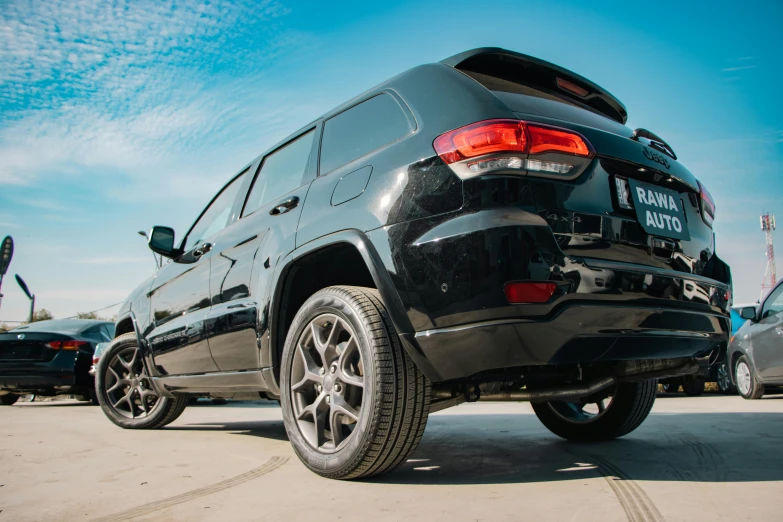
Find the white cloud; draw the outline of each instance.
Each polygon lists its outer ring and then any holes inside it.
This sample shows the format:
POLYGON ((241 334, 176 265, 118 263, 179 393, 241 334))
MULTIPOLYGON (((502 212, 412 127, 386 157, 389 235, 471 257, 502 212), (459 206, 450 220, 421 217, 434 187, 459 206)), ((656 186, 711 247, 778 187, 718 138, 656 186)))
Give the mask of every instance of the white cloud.
POLYGON ((201 196, 217 187, 211 180, 217 175, 221 180, 254 156, 264 136, 278 137, 292 127, 285 114, 307 114, 307 107, 286 105, 284 93, 277 94, 263 87, 264 64, 302 43, 302 35, 282 31, 277 21, 287 10, 274 0, 229 2, 221 0, 207 4, 193 0, 119 2, 61 0, 42 4, 11 3, 0 9, 0 138, 0 185, 34 185, 48 176, 124 174, 132 183, 117 190, 116 197, 150 196, 149 183, 163 184, 153 195, 165 193, 167 189, 185 185, 174 197, 201 196), (250 46, 243 40, 253 36, 250 46))

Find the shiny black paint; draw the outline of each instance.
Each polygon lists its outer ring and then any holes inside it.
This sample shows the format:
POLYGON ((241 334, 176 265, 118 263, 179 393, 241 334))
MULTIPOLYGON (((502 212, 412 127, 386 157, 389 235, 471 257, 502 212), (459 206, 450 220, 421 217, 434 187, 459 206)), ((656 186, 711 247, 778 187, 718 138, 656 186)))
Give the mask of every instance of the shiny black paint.
MULTIPOLYGON (((147 358, 153 376, 204 374, 201 383, 225 382, 215 373, 275 368, 285 336, 290 284, 302 262, 334 245, 349 245, 360 254, 408 352, 433 381, 469 376, 479 371, 518 365, 562 364, 611 359, 699 356, 727 340, 729 269, 715 254, 712 231, 700 218, 697 179, 673 158, 668 169, 644 153, 646 144, 631 139, 631 129, 587 110, 576 113, 550 100, 506 96, 490 91, 446 62, 416 67, 349 101, 271 148, 270 152, 315 126, 319 135, 324 120, 382 92, 394 96, 414 124, 410 134, 318 177, 319 138, 315 140, 309 170, 301 187, 248 217, 239 218, 253 176, 248 174, 233 209, 230 225, 216 238, 210 255, 194 263, 171 262, 133 294, 120 313, 121 323, 133 313, 141 340, 148 345, 147 358), (432 139, 449 130, 490 118, 516 118, 573 129, 588 138, 598 155, 582 162, 573 180, 534 176, 526 172, 510 172, 463 181, 433 152, 432 139), (614 176, 629 177, 675 190, 681 195, 691 239, 680 241, 646 235, 631 211, 619 208, 614 191, 614 176), (550 302, 540 305, 508 305, 502 291, 504 283, 519 280, 555 280, 559 289, 550 302), (270 210, 299 198, 277 216, 270 210)), ((247 166, 255 174, 264 154, 247 166)), ((260 390, 277 385, 271 377, 260 390)))
POLYGON ((147 333, 146 337, 156 365, 162 374, 182 374, 215 371, 219 369, 210 352, 205 325, 205 321, 211 305, 209 292, 210 260, 214 254, 212 250, 201 256, 194 255, 193 251, 187 252, 170 263, 163 266, 157 273, 148 296, 151 308, 153 329, 147 333))

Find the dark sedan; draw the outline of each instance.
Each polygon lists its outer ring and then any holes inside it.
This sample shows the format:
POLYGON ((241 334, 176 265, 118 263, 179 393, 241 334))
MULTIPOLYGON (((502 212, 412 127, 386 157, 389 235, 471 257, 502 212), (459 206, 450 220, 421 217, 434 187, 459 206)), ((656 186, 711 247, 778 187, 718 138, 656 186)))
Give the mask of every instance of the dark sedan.
POLYGON ((73 394, 82 400, 94 400, 94 378, 88 374, 96 344, 111 340, 114 335, 114 324, 106 321, 92 320, 51 320, 37 322, 19 327, 4 333, 0 333, 0 405, 12 405, 23 394, 49 395, 73 394))

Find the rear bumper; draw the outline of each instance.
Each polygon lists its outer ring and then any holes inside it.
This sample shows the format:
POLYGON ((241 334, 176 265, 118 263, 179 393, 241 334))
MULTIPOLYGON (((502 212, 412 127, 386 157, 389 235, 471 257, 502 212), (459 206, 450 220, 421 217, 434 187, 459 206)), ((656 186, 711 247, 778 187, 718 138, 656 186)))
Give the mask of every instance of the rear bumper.
MULTIPOLYGON (((566 255, 559 247, 548 224, 532 212, 508 207, 500 209, 433 217, 374 230, 368 235, 386 262, 390 277, 408 314, 410 329, 400 331, 408 352, 431 381, 438 382, 467 377, 484 371, 527 366, 706 356, 729 341, 729 284, 706 276, 713 274, 705 269, 698 273, 681 271, 682 265, 675 263, 657 266, 595 257, 566 255), (558 289, 548 303, 508 305, 502 287, 508 281, 555 281, 558 289)), ((593 256, 601 255, 601 249, 591 249, 593 256)))
POLYGON ((704 357, 727 340, 727 323, 721 316, 672 309, 648 308, 583 303, 567 306, 553 316, 542 319, 515 319, 490 321, 419 332, 407 340, 417 346, 437 373, 433 378, 436 382, 466 377, 483 371, 521 366, 603 362, 642 359, 665 359, 685 357, 704 357))
POLYGON ((64 392, 69 390, 88 386, 92 378, 87 375, 87 371, 83 363, 86 356, 80 356, 78 352, 60 352, 51 361, 45 362, 19 361, 0 361, 0 390, 5 390, 17 392, 64 392))

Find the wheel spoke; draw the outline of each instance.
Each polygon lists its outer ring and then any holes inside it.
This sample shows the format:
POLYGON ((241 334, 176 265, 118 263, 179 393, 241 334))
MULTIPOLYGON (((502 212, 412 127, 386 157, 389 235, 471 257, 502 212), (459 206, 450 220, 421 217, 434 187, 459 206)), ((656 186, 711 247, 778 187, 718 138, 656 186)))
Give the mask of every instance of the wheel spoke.
POLYGON ((105 391, 108 393, 110 393, 114 391, 123 386, 126 386, 130 384, 130 381, 126 379, 117 379, 116 383, 105 391))
POLYGON ((605 410, 605 402, 603 399, 596 403, 599 411, 599 413, 603 413, 605 410))
POLYGON ((126 369, 132 373, 132 369, 131 364, 126 361, 121 355, 122 354, 117 354, 117 358, 120 362, 126 369))
POLYGON ((291 386, 292 391, 297 391, 309 384, 322 384, 323 378, 320 373, 317 365, 307 350, 299 342, 297 349, 298 356, 303 360, 303 376, 299 381, 291 386))
POLYGON ((339 379, 348 385, 357 387, 364 388, 364 376, 356 374, 351 367, 351 356, 359 349, 355 341, 355 337, 352 336, 344 346, 342 351, 339 356, 338 365, 339 379))
POLYGON ((342 416, 346 416, 354 422, 358 422, 359 413, 356 409, 346 402, 345 398, 337 394, 335 394, 331 404, 332 411, 336 411, 338 415, 342 416))
POLYGON ((137 361, 137 357, 139 352, 138 350, 134 350, 133 352, 133 356, 128 364, 128 368, 136 375, 136 374, 137 373, 133 372, 133 368, 137 361))

